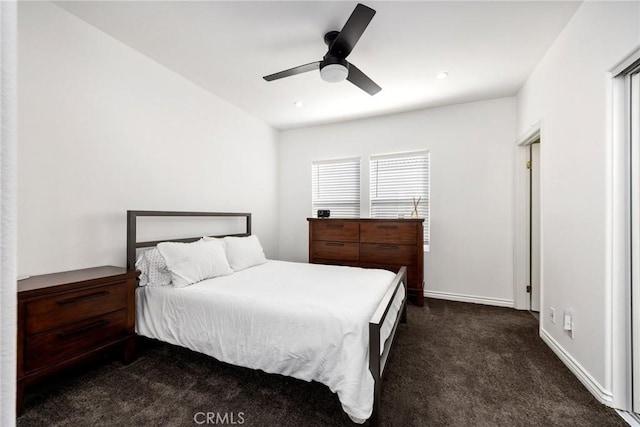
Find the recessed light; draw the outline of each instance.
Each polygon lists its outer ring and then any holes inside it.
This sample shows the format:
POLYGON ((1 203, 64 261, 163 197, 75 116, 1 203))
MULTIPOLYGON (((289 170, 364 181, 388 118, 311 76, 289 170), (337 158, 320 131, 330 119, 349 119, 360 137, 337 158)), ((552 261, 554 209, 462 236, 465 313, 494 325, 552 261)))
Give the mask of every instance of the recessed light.
POLYGON ((302 101, 296 101, 295 103, 294 101, 294 106, 298 108, 302 108, 303 106, 304 105, 302 101))
POLYGON ((449 74, 446 72, 441 72, 435 75, 437 76, 434 76, 438 79, 443 79, 447 78, 449 74))

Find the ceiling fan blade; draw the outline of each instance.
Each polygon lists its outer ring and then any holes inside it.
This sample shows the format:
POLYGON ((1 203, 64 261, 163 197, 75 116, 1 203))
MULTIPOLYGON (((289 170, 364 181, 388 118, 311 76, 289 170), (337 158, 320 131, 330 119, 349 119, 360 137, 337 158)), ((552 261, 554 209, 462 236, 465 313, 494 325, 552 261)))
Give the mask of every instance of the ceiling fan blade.
POLYGON ((347 78, 348 82, 349 81, 372 96, 381 91, 381 87, 374 82, 359 69, 354 65, 350 63, 349 66, 349 72, 347 78))
POLYGON ((262 77, 267 81, 271 81, 303 73, 319 69, 320 61, 315 61, 317 62, 310 63, 269 75, 262 77))
POLYGON ((329 49, 330 54, 338 56, 345 59, 350 53, 360 38, 375 14, 376 11, 362 4, 358 4, 334 41, 331 45, 329 49))

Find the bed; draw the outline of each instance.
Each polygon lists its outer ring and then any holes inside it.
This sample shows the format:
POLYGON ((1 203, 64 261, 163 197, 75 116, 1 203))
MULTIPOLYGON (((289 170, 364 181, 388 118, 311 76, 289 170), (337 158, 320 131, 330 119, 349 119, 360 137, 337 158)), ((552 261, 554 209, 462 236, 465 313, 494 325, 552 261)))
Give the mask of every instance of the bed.
MULTIPOLYGON (((136 292, 136 331, 139 335, 188 348, 231 364, 323 383, 337 394, 343 409, 355 423, 369 419, 371 426, 379 423, 381 381, 392 344, 400 322, 406 322, 406 267, 395 274, 389 271, 269 260, 261 264, 227 275, 201 281, 183 288, 168 286, 140 286, 136 292)), ((246 220, 246 231, 232 236, 251 236, 251 214, 239 213, 128 211, 127 252, 128 268, 134 268, 137 250, 158 245, 165 240, 138 242, 136 236, 137 218, 162 216, 207 217, 238 217, 246 220)), ((198 241, 199 236, 170 240, 184 243, 198 241)))

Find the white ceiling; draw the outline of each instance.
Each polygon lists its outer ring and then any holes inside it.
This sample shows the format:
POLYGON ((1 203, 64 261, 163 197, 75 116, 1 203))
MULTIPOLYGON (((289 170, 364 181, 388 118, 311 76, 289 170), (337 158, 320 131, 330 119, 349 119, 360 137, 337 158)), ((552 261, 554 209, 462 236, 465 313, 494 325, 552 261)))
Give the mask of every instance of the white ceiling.
POLYGON ((332 84, 321 80, 318 72, 311 72, 272 82, 263 81, 262 76, 321 59, 326 52, 323 36, 329 30, 340 30, 356 5, 353 1, 241 2, 69 1, 56 4, 154 60, 274 127, 283 129, 410 110, 514 95, 523 83, 579 6, 580 2, 365 2, 377 12, 349 59, 384 89, 372 97, 346 81, 332 84), (449 79, 437 80, 434 76, 442 70, 450 73, 449 79), (294 101, 303 101, 304 108, 295 108, 294 101))

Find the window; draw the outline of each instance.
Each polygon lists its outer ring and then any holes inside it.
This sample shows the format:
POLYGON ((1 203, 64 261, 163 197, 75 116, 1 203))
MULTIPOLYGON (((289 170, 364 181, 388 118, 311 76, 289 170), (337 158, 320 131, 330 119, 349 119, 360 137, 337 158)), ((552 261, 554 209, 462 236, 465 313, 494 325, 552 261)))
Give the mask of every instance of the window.
POLYGON ((316 162, 312 162, 312 216, 316 216, 318 209, 330 209, 331 217, 356 218, 360 216, 360 158, 357 159, 348 159, 316 162))
POLYGON ((378 156, 370 156, 370 174, 371 206, 370 210, 372 218, 409 218, 414 208, 413 200, 420 200, 418 207, 418 214, 420 218, 424 218, 424 244, 429 245, 429 176, 430 156, 428 152, 409 153, 378 156))

